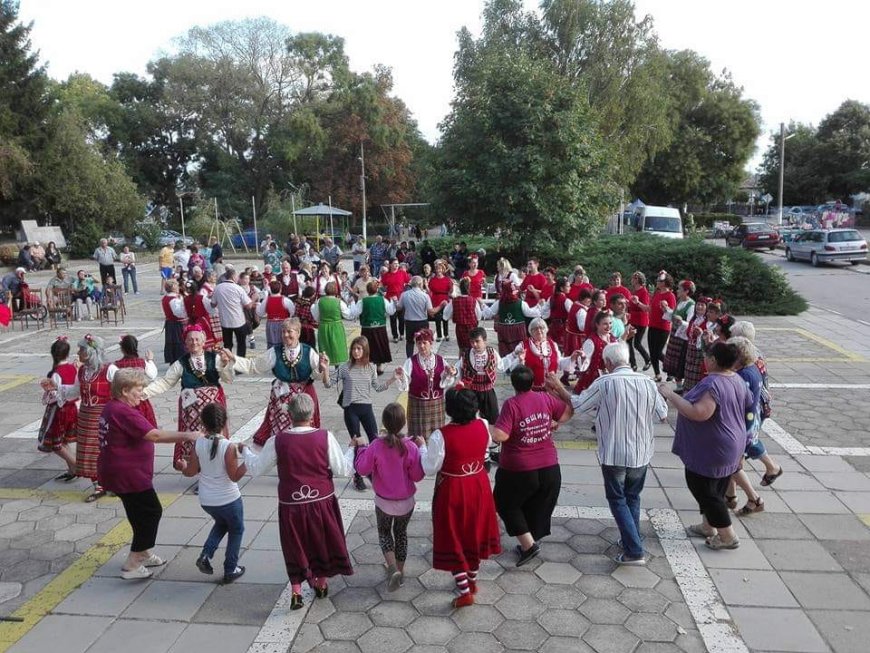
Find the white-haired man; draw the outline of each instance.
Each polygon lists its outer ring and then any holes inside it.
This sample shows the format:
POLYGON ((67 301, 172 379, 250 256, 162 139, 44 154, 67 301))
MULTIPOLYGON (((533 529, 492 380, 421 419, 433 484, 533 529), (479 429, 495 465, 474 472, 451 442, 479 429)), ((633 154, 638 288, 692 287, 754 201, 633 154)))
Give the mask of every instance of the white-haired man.
POLYGON ((622 341, 605 346, 603 357, 607 373, 599 377, 580 396, 569 394, 554 374, 547 378, 547 389, 572 405, 576 413, 595 413, 598 442, 598 456, 602 469, 606 494, 611 511, 620 531, 623 552, 615 557, 616 563, 628 565, 642 565, 646 563, 639 527, 640 495, 643 489, 647 468, 654 454, 654 425, 656 418, 663 421, 667 415, 667 405, 659 394, 653 381, 646 375, 633 372, 630 366, 628 345, 622 341))

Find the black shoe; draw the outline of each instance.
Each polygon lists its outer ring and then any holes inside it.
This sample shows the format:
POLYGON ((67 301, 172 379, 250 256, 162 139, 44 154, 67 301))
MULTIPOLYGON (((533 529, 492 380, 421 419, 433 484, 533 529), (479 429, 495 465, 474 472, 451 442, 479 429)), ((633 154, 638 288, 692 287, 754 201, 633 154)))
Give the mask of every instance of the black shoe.
POLYGON ((328 586, 324 585, 323 587, 315 587, 315 594, 316 598, 324 598, 328 597, 328 586))
POLYGON ((487 473, 491 472, 492 465, 491 461, 487 460, 484 463, 484 468, 487 473))
POLYGON ((353 484, 355 489, 359 491, 365 491, 367 488, 365 481, 361 475, 355 473, 353 480, 353 484))
POLYGON ((490 460, 493 463, 498 464, 499 460, 500 452, 498 451, 493 451, 491 450, 489 454, 490 460))
POLYGON ((301 594, 292 593, 291 597, 290 608, 292 610, 297 610, 302 608, 304 606, 301 594))
POLYGON ((516 563, 516 567, 520 567, 526 564, 534 558, 538 556, 540 552, 540 547, 539 543, 535 542, 529 549, 520 552, 519 558, 516 563))
POLYGON ((225 573, 223 580, 223 584, 228 584, 233 582, 245 574, 245 566, 237 566, 234 571, 229 573, 225 573))
POLYGON ((195 564, 199 570, 203 573, 211 576, 214 572, 213 568, 210 562, 209 558, 204 555, 200 555, 197 559, 195 564))
POLYGON ((647 361, 644 365, 642 369, 644 371, 646 371, 650 369, 651 365, 651 361, 647 361))

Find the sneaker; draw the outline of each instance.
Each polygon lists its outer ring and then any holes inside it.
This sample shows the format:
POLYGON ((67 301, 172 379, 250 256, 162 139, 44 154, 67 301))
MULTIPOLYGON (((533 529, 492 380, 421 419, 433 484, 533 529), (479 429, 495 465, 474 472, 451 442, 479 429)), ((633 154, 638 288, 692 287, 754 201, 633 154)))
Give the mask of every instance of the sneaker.
POLYGON ((225 574, 223 578, 223 583, 228 584, 233 582, 245 574, 245 566, 237 566, 234 571, 225 574))
POLYGON ((522 567, 540 554, 540 544, 536 542, 528 549, 520 552, 519 558, 516 563, 516 567, 522 567))
POLYGON ((254 338, 251 338, 248 344, 249 348, 254 349, 256 348, 256 342, 254 338))
POLYGON ((646 559, 643 555, 639 558, 631 558, 627 556, 623 552, 613 557, 613 559, 616 563, 622 566, 645 566, 647 563, 646 559))
POLYGON ((145 579, 152 576, 152 572, 148 570, 145 566, 140 565, 138 568, 130 570, 122 569, 120 576, 125 580, 130 580, 145 579))
POLYGON ((195 564, 200 571, 205 574, 210 575, 214 574, 213 568, 208 557, 203 554, 198 557, 195 564))
POLYGON ((367 488, 365 481, 361 475, 355 473, 353 480, 353 484, 354 488, 358 491, 365 491, 367 488))
POLYGON ((439 336, 436 338, 436 342, 441 342, 442 340, 442 338, 443 337, 439 336))
POLYGON ((154 554, 150 554, 152 555, 142 563, 143 566, 148 567, 158 567, 166 564, 166 561, 154 554))
POLYGON ((387 588, 389 592, 396 591, 400 586, 403 574, 394 567, 389 567, 388 572, 389 576, 387 588))
POLYGON ((460 608, 472 605, 474 604, 474 596, 469 592, 462 594, 458 597, 453 599, 452 606, 455 608, 460 608))

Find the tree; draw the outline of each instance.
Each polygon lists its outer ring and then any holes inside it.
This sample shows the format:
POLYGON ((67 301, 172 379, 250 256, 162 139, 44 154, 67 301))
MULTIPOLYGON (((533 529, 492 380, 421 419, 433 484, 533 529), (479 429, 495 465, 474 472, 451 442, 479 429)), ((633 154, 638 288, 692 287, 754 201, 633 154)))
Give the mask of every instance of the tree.
POLYGON ((0 0, 0 119, 0 223, 9 225, 34 214, 35 206, 32 185, 34 169, 33 153, 41 147, 44 139, 42 127, 49 108, 46 99, 47 78, 44 68, 38 64, 38 52, 31 52, 30 34, 31 26, 18 23, 18 2, 11 0, 0 0))
POLYGON ((485 11, 483 37, 476 43, 467 31, 461 32, 455 70, 456 95, 451 112, 442 124, 438 185, 440 206, 457 228, 473 233, 498 234, 528 249, 583 239, 597 232, 607 211, 615 205, 608 158, 585 95, 572 84, 566 84, 552 62, 536 55, 520 36, 528 21, 518 1, 489 2, 485 11))
POLYGON ((658 47, 651 16, 637 20, 631 0, 613 0, 606 2, 591 0, 543 0, 541 26, 546 55, 552 59, 563 77, 584 91, 595 116, 600 133, 614 154, 614 172, 617 182, 626 186, 632 183, 646 161, 671 143, 676 125, 672 119, 669 98, 662 90, 667 85, 667 57, 658 47))
POLYGON ((671 100, 672 119, 676 125, 674 137, 668 148, 649 159, 632 187, 633 193, 648 203, 674 203, 695 202, 705 204, 727 201, 738 188, 743 178, 745 166, 753 151, 760 127, 756 102, 742 97, 742 89, 735 85, 727 73, 717 76, 710 70, 708 61, 695 52, 687 50, 671 53, 669 57, 669 77, 666 87, 671 100))
MULTIPOLYGON (((828 193, 829 174, 819 166, 819 143, 815 128, 811 125, 791 123, 787 128, 787 132, 790 136, 786 146, 786 166, 783 178, 783 205, 814 205, 825 201, 828 193)), ((778 201, 780 165, 780 135, 778 131, 771 136, 771 144, 765 153, 759 172, 759 184, 778 201)))
POLYGON ((817 136, 819 141, 818 158, 820 168, 827 172, 828 182, 827 187, 828 199, 839 199, 846 200, 853 194, 866 191, 870 188, 870 106, 853 100, 847 100, 834 112, 822 120, 818 128, 817 136))

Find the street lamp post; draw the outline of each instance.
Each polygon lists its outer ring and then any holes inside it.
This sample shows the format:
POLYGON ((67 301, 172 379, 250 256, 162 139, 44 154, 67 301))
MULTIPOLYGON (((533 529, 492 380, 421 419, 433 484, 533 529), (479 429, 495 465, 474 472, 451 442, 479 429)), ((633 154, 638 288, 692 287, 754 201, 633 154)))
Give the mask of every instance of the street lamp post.
POLYGON ((360 180, 362 196, 362 230, 363 242, 367 244, 367 230, 366 207, 366 192, 365 171, 364 148, 364 144, 361 140, 360 149, 361 153, 359 159, 361 166, 361 173, 360 180))
POLYGON ((784 169, 785 141, 794 136, 794 133, 786 136, 784 123, 781 122, 780 129, 780 163, 778 197, 779 204, 778 213, 778 224, 782 226, 783 218, 784 169))

